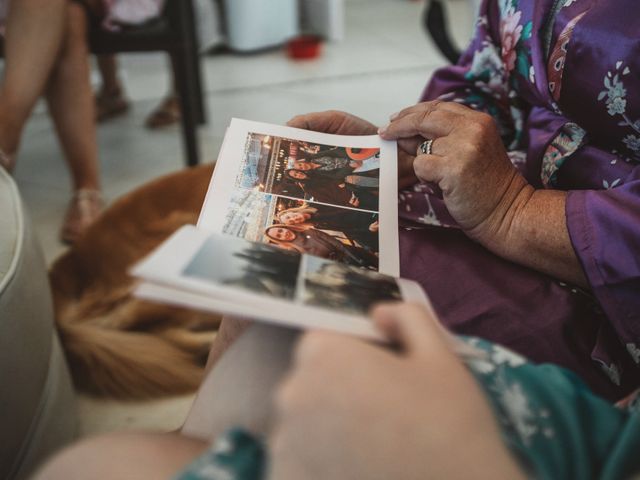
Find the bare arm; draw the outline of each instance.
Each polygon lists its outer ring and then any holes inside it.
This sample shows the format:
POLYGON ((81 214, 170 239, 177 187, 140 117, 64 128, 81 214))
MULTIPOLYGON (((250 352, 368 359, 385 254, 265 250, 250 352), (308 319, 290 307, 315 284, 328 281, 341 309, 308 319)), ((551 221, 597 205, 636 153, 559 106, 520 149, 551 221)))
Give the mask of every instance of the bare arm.
POLYGON ((410 157, 409 152, 425 139, 433 140, 431 154, 417 152, 410 165, 408 161, 399 163, 400 178, 410 181, 412 172, 419 180, 436 183, 443 192, 443 198, 449 211, 467 235, 501 257, 583 287, 588 285, 581 266, 573 249, 567 228, 565 214, 566 192, 547 190, 535 190, 516 169, 509 159, 493 119, 487 115, 458 104, 435 101, 412 106, 393 116, 390 124, 380 129, 380 134, 384 139, 398 140, 402 151, 410 157))
MULTIPOLYGON (((499 205, 497 212, 500 218, 494 221, 494 231, 482 234, 478 239, 485 247, 504 258, 584 288, 589 288, 585 275, 572 246, 567 227, 565 212, 566 192, 554 190, 536 190, 518 175, 513 181, 502 200, 509 205, 499 205)), ((474 236, 472 231, 469 235, 474 236)))

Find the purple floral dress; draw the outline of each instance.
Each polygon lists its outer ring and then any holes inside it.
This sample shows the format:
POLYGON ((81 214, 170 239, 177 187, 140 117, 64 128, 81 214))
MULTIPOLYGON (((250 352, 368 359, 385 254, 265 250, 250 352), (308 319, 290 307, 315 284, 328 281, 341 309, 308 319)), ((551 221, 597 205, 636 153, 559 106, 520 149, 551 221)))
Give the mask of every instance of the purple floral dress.
POLYGON ((424 184, 401 192, 399 202, 402 275, 420 281, 446 324, 456 332, 478 336, 506 345, 539 362, 553 362, 578 372, 597 392, 616 399, 640 384, 640 16, 638 0, 489 0, 482 3, 474 39, 457 65, 438 70, 425 90, 421 100, 439 98, 459 102, 493 115, 513 163, 534 187, 567 190, 566 216, 571 241, 592 289, 587 292, 501 259, 465 237, 448 214, 442 201, 424 184))

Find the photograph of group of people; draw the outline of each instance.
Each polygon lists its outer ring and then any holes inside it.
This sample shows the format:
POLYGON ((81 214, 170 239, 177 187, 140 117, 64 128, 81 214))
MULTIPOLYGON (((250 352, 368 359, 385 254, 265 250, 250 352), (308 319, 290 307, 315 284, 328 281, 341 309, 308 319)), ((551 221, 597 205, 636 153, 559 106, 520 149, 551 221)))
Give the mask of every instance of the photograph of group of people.
POLYGON ((245 150, 244 162, 238 180, 238 185, 243 188, 255 189, 262 192, 335 205, 379 212, 379 192, 380 154, 379 149, 341 147, 317 144, 274 136, 249 133, 245 150))
POLYGON ((307 257, 304 281, 304 303, 308 305, 322 306, 348 313, 366 315, 372 306, 376 303, 386 301, 400 301, 402 296, 396 280, 392 277, 343 264, 327 261, 321 258, 307 257))
POLYGON ((226 217, 223 232, 249 240, 270 243, 283 248, 377 271, 379 264, 379 188, 380 156, 379 149, 353 148, 324 145, 249 132, 242 165, 226 217))
POLYGON ((200 247, 184 269, 183 275, 201 280, 219 287, 232 287, 246 292, 266 295, 300 304, 338 310, 346 314, 365 315, 374 302, 401 300, 401 293, 395 278, 364 269, 309 255, 304 255, 259 242, 252 242, 225 235, 211 235, 200 247))

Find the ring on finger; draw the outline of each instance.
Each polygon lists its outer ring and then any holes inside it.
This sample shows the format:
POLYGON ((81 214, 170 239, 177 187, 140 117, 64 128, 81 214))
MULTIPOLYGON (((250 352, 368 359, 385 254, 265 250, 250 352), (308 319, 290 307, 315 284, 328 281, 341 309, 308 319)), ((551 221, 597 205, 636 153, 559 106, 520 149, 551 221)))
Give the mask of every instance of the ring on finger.
POLYGON ((432 153, 432 149, 434 140, 432 139, 427 139, 419 145, 419 148, 422 153, 422 154, 431 155, 432 153))

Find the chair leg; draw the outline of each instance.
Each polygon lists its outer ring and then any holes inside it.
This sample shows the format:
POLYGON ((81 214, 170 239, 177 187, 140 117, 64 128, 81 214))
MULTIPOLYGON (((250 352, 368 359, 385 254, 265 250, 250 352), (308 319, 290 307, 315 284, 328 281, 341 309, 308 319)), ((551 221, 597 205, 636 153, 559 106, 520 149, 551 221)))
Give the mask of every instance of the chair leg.
POLYGON ((203 92, 202 71, 199 50, 199 40, 197 34, 194 2, 181 0, 181 18, 182 22, 179 23, 179 28, 182 34, 183 41, 182 52, 186 58, 189 70, 188 80, 190 81, 189 88, 192 96, 193 106, 196 111, 196 119, 199 125, 206 123, 206 113, 203 92))
POLYGON ((447 29, 446 18, 443 5, 440 0, 431 0, 424 11, 423 18, 424 26, 431 36, 434 42, 443 55, 453 64, 456 64, 461 54, 461 52, 455 47, 447 29))
POLYGON ((189 62, 184 55, 175 52, 171 57, 173 72, 181 109, 181 126, 182 130, 184 147, 188 166, 194 166, 199 164, 199 156, 197 136, 197 128, 198 124, 197 117, 198 112, 194 106, 193 93, 190 88, 193 83, 189 78, 190 73, 189 62))
POLYGON ((198 57, 194 63, 195 64, 196 72, 194 72, 194 77, 195 83, 194 87, 195 93, 195 102, 197 107, 198 119, 198 125, 205 125, 207 122, 206 101, 206 97, 203 86, 202 69, 201 62, 198 57))

